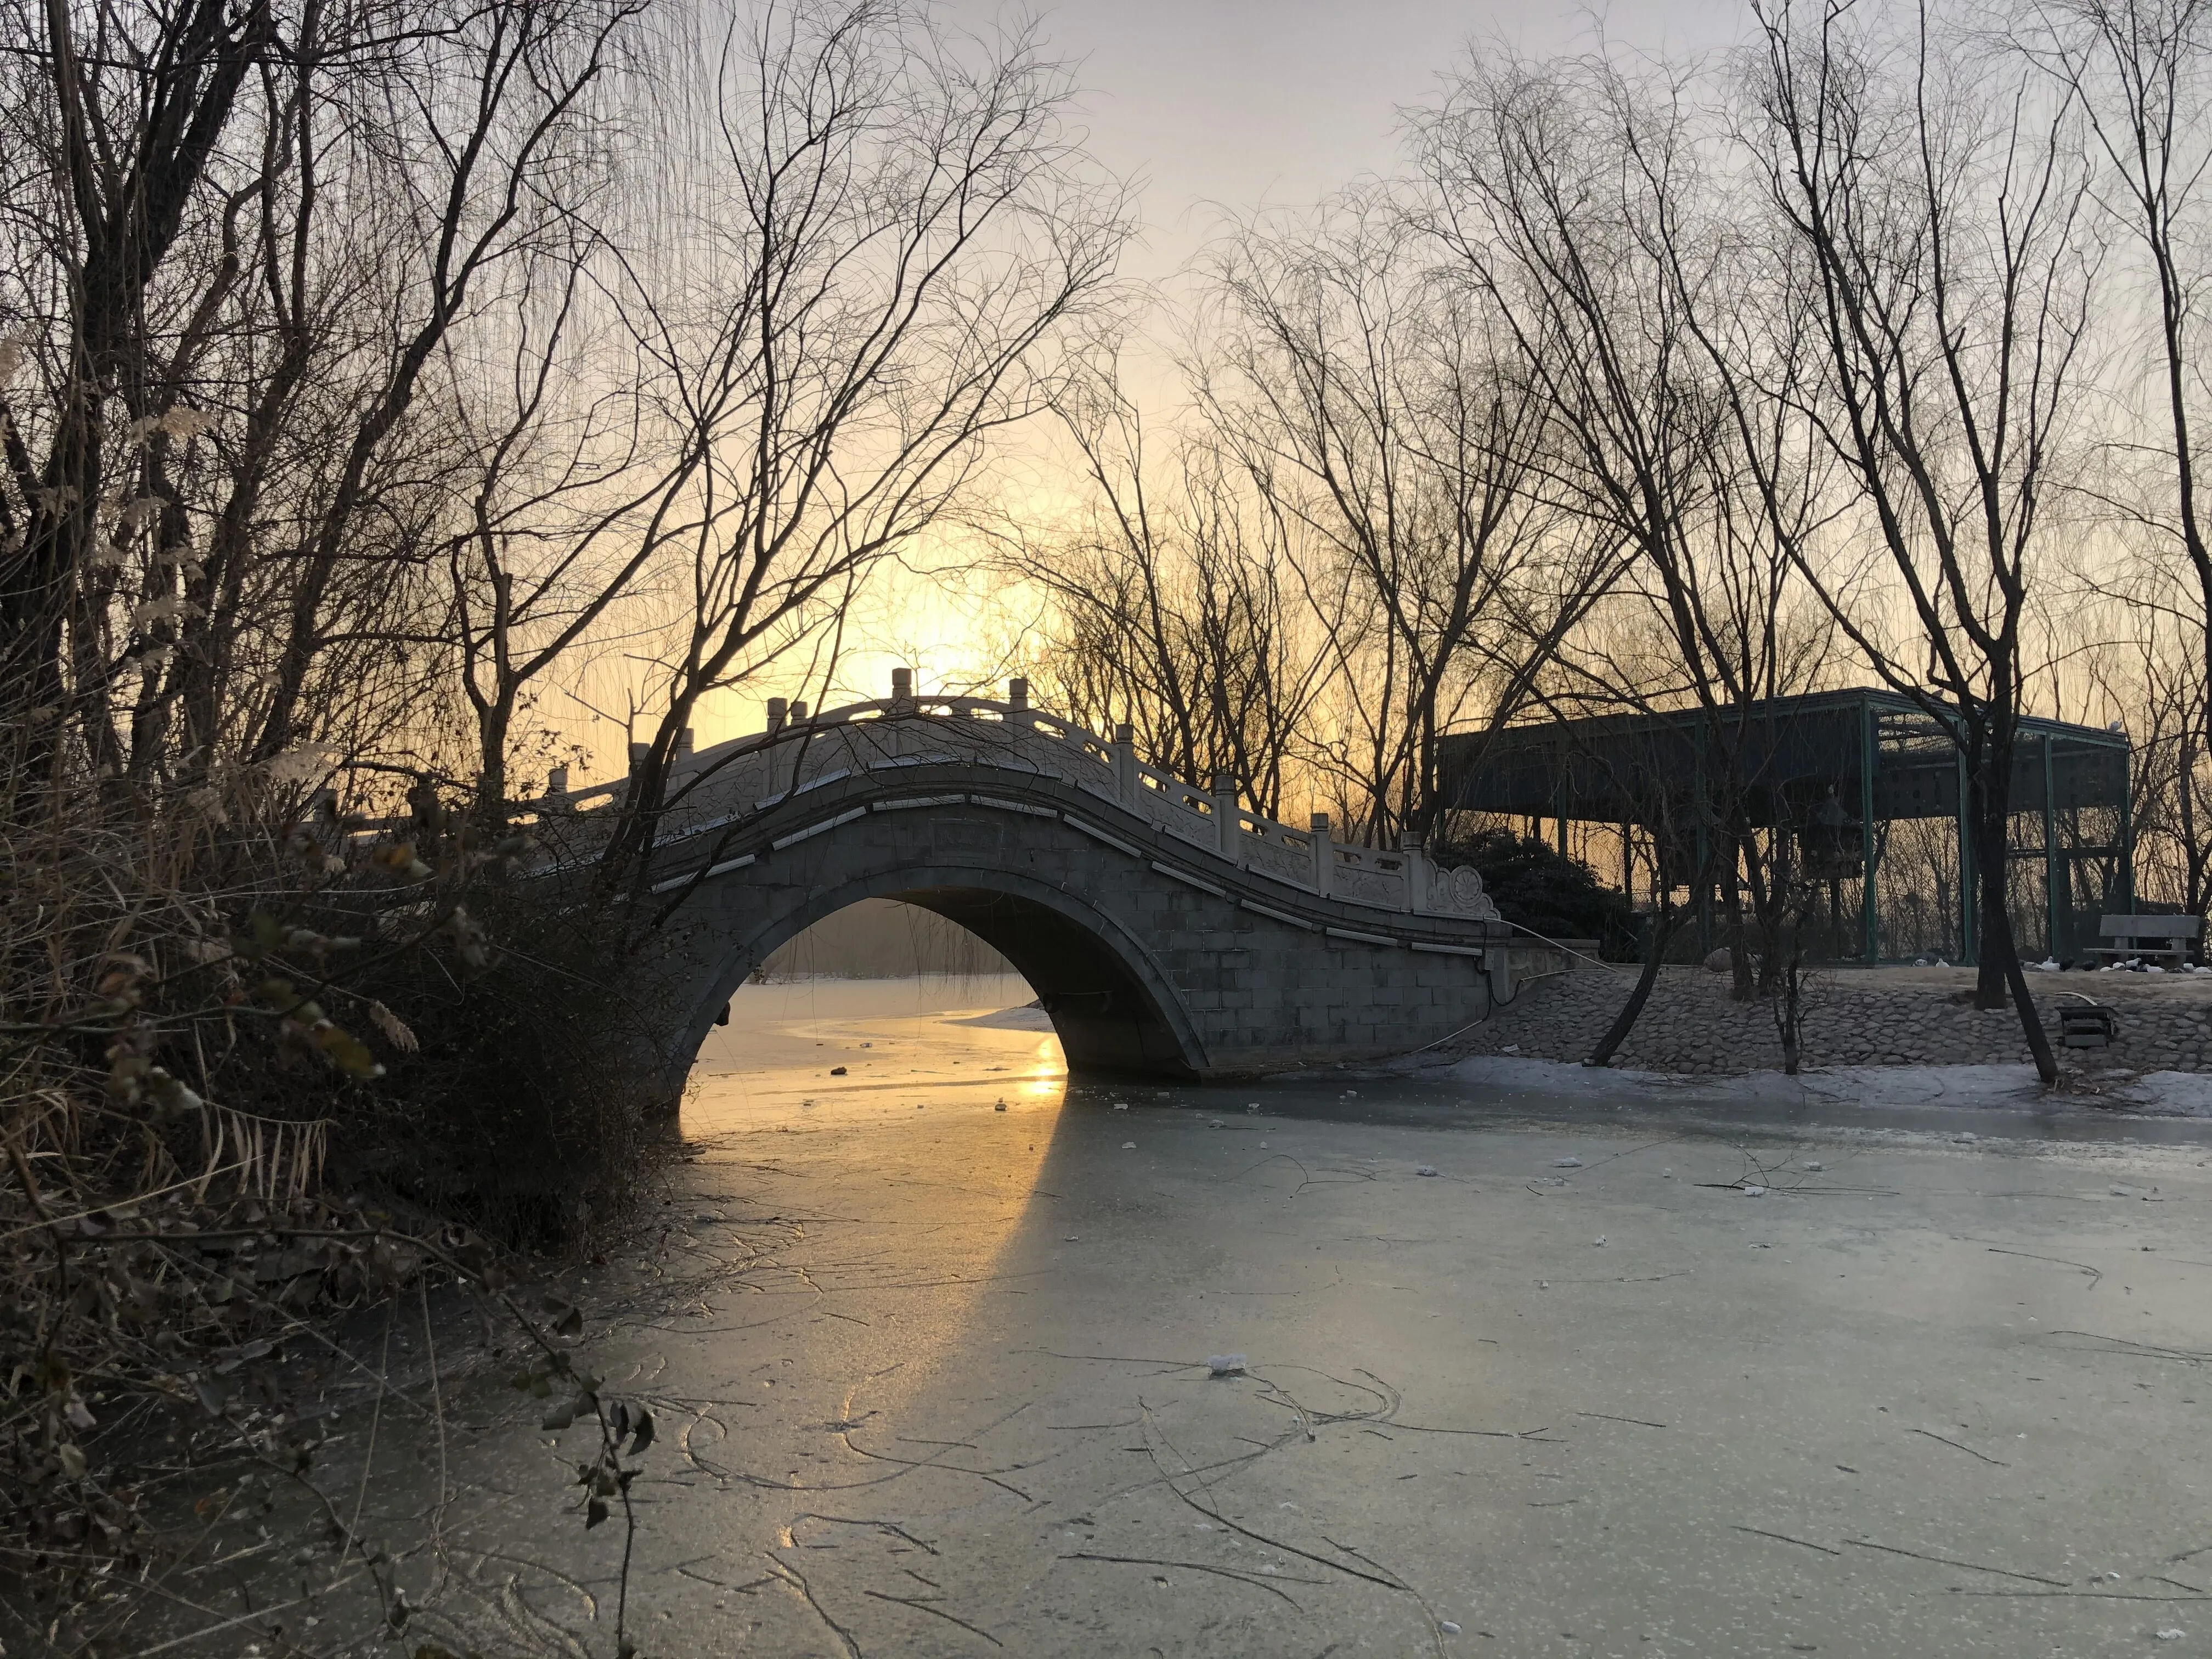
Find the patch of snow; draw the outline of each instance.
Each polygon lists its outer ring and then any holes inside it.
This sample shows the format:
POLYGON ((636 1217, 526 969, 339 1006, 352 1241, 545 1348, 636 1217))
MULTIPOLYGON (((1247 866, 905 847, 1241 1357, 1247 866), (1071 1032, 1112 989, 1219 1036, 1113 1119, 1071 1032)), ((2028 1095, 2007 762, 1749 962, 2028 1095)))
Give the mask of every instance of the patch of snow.
MULTIPOLYGON (((1864 1066, 1809 1068, 1795 1079, 1771 1070, 1723 1076, 1697 1076, 1585 1066, 1576 1064, 1493 1055, 1469 1057, 1451 1067, 1455 1080, 1480 1091, 1661 1103, 1680 1102, 1686 1096, 1713 1102, 1793 1104, 1803 1100, 1842 1108, 1944 1107, 2021 1109, 2045 1099, 2037 1074, 2029 1064, 1864 1066)), ((2135 1109, 2212 1116, 2212 1075, 2160 1073, 2130 1091, 2078 1104, 2121 1104, 2135 1109)))
POLYGON ((2134 1109, 2165 1115, 2212 1117, 2212 1074, 2163 1071, 2144 1075, 2115 1092, 2115 1097, 2134 1109))
POLYGON ((952 1025, 1019 1030, 1050 1031, 1054 1029, 1050 1016, 1042 1009, 1031 1005, 1008 1008, 980 1015, 946 1020, 945 1024, 952 1025))
POLYGON ((1836 1104, 1866 1106, 1939 1105, 1965 1107, 2015 1107, 2033 1102, 2041 1097, 2041 1085, 2033 1066, 2023 1065, 1925 1065, 1843 1066, 1808 1070, 1802 1079, 1807 1097, 1836 1104))
POLYGON ((1504 1055, 1468 1057, 1451 1067, 1452 1075, 1468 1084, 1495 1089, 1614 1097, 1647 1097, 1678 1081, 1665 1074, 1621 1069, 1588 1067, 1577 1064, 1504 1055))

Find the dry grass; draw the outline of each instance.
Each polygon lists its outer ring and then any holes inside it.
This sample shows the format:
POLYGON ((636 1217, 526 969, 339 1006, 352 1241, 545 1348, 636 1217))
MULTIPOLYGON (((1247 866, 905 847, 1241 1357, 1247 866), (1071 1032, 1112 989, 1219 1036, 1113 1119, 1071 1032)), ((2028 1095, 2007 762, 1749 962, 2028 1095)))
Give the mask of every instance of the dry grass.
MULTIPOLYGON (((167 1421, 201 1455, 246 1455, 301 1475, 309 1460, 288 1431, 286 1344, 319 1340, 334 1321, 433 1278, 495 1289, 506 1243, 577 1244, 616 1216, 653 1164, 642 1094, 617 1068, 636 1010, 617 995, 608 965, 620 957, 589 920, 503 884, 502 854, 380 844, 300 817, 307 792, 269 769, 154 798, 98 783, 39 786, 19 753, 0 836, 0 1602, 25 1609, 7 1650, 84 1654, 194 1547, 195 1535, 149 1520, 167 1421)), ((546 1375, 574 1386, 560 1344, 532 1328, 546 1375)))

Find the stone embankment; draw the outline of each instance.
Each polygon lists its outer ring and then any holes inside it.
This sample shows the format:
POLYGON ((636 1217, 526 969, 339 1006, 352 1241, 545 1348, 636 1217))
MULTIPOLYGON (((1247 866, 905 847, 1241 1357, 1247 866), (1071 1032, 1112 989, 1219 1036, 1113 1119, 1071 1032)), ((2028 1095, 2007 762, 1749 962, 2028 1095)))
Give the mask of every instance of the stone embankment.
MULTIPOLYGON (((1983 1011, 1972 1006, 1972 973, 1961 969, 1840 969, 1813 975, 1806 987, 1801 1057, 1806 1066, 2026 1064, 2029 1058, 2014 1010, 1983 1011)), ((2031 987, 2056 1043, 2059 1007, 2087 998, 2115 1009, 2118 1036, 2107 1049, 2063 1051, 2065 1061, 2087 1071, 2212 1071, 2212 975, 2069 974, 2033 975, 2031 987)), ((1729 978, 1696 967, 1664 969, 1640 1018, 1613 1063, 1622 1068, 1699 1076, 1779 1068, 1782 1057, 1771 1002, 1732 1002, 1729 978)), ((1583 1060, 1625 1002, 1634 981, 1633 968, 1613 972, 1584 968, 1531 982, 1508 1005, 1449 1044, 1453 1052, 1570 1061, 1583 1060)))

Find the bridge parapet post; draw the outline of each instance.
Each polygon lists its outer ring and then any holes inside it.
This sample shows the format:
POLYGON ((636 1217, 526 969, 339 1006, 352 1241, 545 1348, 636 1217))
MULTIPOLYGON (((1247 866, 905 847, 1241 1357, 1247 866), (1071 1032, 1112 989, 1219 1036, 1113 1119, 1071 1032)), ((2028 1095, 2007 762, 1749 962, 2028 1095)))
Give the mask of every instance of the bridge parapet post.
POLYGON ((1008 681, 1006 688, 1005 724, 1012 730, 1025 732, 1034 732, 1039 730, 1036 712, 1032 708, 1030 699, 1030 686, 1027 678, 1014 678, 1008 681))
POLYGON ((1313 857, 1313 885, 1316 893, 1327 897, 1332 890, 1332 877, 1335 859, 1329 813, 1317 811, 1310 815, 1309 833, 1313 857))
MULTIPOLYGON (((799 774, 806 755, 807 745, 803 743, 797 745, 781 744, 771 750, 768 757, 768 798, 773 799, 794 790, 800 781, 799 774)), ((808 725, 808 703, 803 699, 790 702, 784 731, 789 732, 808 725)))
POLYGON ((1237 861, 1241 852, 1239 817, 1237 790, 1233 775, 1218 771, 1212 775, 1211 794, 1217 833, 1218 851, 1233 863, 1237 861))
POLYGON ((1408 912, 1419 912, 1428 908, 1429 867, 1425 851, 1425 839, 1418 831, 1401 831, 1400 846, 1402 856, 1406 907, 1408 912))
POLYGON ((1114 770, 1117 792, 1121 801, 1133 809, 1138 804, 1139 788, 1132 724, 1121 723, 1115 726, 1112 745, 1114 770))
POLYGON ((884 747, 890 757, 902 757, 913 751, 913 744, 906 722, 896 717, 915 715, 919 710, 914 692, 912 670, 902 668, 893 668, 890 703, 887 713, 893 717, 884 747))

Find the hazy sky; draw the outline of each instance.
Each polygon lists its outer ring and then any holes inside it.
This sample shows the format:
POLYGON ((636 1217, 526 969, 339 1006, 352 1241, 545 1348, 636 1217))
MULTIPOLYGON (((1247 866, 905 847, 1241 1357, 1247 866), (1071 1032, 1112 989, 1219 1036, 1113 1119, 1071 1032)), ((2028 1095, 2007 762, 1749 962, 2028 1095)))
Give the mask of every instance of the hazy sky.
MULTIPOLYGON (((1513 5, 1505 0, 1369 0, 1355 5, 1322 0, 1068 0, 1029 7, 1000 5, 994 0, 942 0, 941 15, 971 29, 1026 10, 1040 15, 1054 52, 1080 61, 1094 152, 1118 173, 1142 177, 1148 246, 1130 262, 1132 275, 1164 276, 1206 240, 1214 222, 1206 204, 1306 203, 1358 173, 1389 170, 1396 164, 1396 109, 1425 98, 1471 40, 1504 40, 1529 53, 1572 49, 1596 40, 1600 14, 1587 7, 1513 5)), ((1644 50, 1702 51, 1734 40, 1745 13, 1736 0, 1638 0, 1603 10, 1604 34, 1644 50)))
MULTIPOLYGON (((1584 48, 1600 39, 1599 14, 1585 7, 1534 9, 1499 0, 1370 0, 1356 6, 1321 0, 1061 0, 1056 4, 1002 4, 1000 0, 935 0, 939 16, 953 27, 983 33, 999 18, 1039 15, 1053 52, 1079 62, 1093 153, 1117 174, 1141 180, 1146 242, 1122 262, 1125 275, 1154 281, 1171 276, 1217 229, 1214 207, 1306 204, 1362 173, 1390 171, 1398 165, 1397 110, 1431 96, 1439 76, 1474 42, 1502 40, 1534 55, 1584 48)), ((1003 593, 941 575, 917 580, 884 573, 871 599, 848 617, 840 680, 853 696, 884 696, 892 664, 912 665, 925 688, 968 684, 985 672, 1009 620, 985 621, 1003 593)), ((1736 39, 1745 15, 1741 0, 1631 0, 1603 12, 1602 35, 1627 47, 1668 52, 1707 51, 1736 39)), ((769 694, 799 695, 799 660, 700 711, 702 744, 759 727, 759 702, 769 694)), ((1139 392, 1174 393, 1145 378, 1157 370, 1124 362, 1139 392)), ((621 707, 619 687, 599 687, 599 707, 621 707)))

